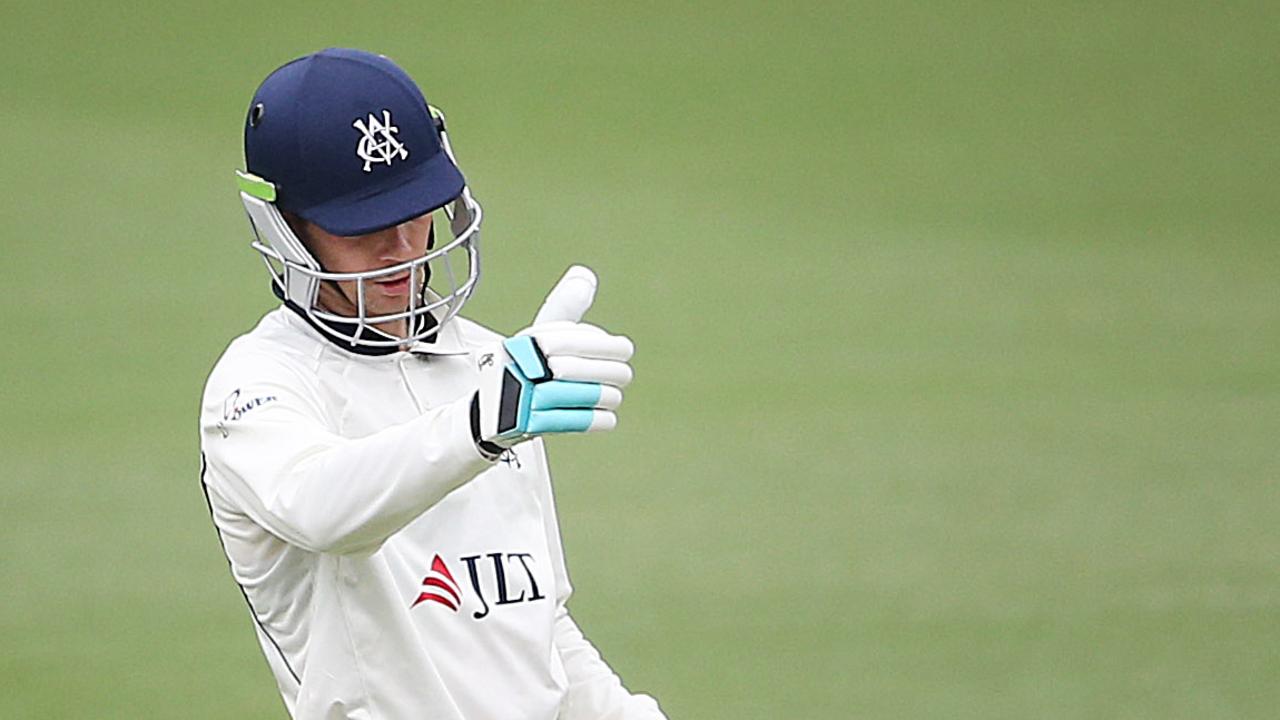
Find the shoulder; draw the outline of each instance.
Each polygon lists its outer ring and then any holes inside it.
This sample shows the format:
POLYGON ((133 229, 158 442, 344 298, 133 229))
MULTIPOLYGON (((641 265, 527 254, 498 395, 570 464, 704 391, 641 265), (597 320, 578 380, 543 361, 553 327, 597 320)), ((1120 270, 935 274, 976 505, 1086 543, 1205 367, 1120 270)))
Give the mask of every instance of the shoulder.
POLYGON ((461 344, 468 349, 472 349, 501 340, 506 336, 487 327, 466 318, 458 316, 451 321, 455 327, 455 331, 461 344))
POLYGON ((263 385, 293 387, 305 392, 314 382, 322 347, 292 322, 289 310, 278 308, 266 314, 252 330, 232 341, 215 364, 205 385, 204 398, 206 406, 212 400, 219 402, 235 391, 246 386, 263 385))

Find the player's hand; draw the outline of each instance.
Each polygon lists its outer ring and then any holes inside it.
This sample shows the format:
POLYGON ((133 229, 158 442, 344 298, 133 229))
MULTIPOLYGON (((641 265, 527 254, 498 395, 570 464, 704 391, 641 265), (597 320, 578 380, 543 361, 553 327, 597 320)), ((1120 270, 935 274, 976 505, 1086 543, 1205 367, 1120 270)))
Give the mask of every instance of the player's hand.
POLYGON ((626 336, 613 335, 596 326, 579 322, 594 300, 597 283, 594 272, 582 266, 572 266, 550 292, 530 327, 476 354, 481 383, 475 400, 478 411, 478 444, 491 453, 538 435, 611 430, 618 423, 615 412, 622 400, 622 389, 634 376, 629 363, 635 347, 626 336))

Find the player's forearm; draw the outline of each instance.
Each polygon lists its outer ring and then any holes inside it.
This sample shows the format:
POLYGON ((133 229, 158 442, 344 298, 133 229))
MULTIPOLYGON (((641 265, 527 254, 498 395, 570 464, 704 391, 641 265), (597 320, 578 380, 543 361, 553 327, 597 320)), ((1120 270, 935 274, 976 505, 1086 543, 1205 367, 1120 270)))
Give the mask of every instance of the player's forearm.
POLYGON ((243 464, 254 477, 236 473, 232 463, 220 466, 214 458, 210 463, 231 481, 232 491, 249 515, 269 530, 295 545, 321 553, 368 552, 491 464, 476 449, 471 433, 468 401, 462 401, 430 411, 413 420, 355 440, 327 436, 297 445, 276 463, 265 462, 261 454, 255 462, 243 464))

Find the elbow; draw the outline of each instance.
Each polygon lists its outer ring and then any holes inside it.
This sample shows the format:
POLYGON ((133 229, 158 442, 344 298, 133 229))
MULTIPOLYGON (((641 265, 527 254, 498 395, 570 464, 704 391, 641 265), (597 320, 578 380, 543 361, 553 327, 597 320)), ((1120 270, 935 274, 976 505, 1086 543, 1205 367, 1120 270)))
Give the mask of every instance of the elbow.
POLYGON ((369 555, 380 549, 391 533, 352 512, 330 511, 326 512, 314 507, 304 507, 292 506, 288 503, 277 502, 268 507, 268 514, 273 517, 281 538, 287 542, 310 552, 334 555, 369 555))
POLYGON ((331 555, 355 555, 366 556, 377 552, 386 541, 387 537, 369 536, 360 533, 333 531, 313 531, 299 538, 298 545, 312 552, 331 555))

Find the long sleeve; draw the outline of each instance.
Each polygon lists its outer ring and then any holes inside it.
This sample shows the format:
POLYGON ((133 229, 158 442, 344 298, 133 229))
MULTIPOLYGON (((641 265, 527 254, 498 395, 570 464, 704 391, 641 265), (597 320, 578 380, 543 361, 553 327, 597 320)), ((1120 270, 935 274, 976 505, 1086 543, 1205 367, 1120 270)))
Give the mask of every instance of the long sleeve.
POLYGON ((598 651, 584 636, 564 607, 558 610, 555 625, 555 644, 563 662, 570 684, 568 695, 562 706, 561 720, 666 720, 656 701, 648 695, 630 693, 622 684, 620 679, 601 657, 598 651))
POLYGON ((536 457, 543 463, 544 474, 549 482, 541 489, 540 500, 543 510, 544 524, 556 579, 556 611, 554 631, 554 644, 563 664, 569 683, 567 696, 562 704, 560 720, 667 720, 656 701, 648 695, 631 693, 584 635, 570 615, 566 605, 572 591, 565 563, 557 516, 544 449, 539 440, 536 457))
POLYGON ((218 488, 257 524, 290 543, 315 552, 344 553, 372 551, 399 529, 491 464, 477 451, 470 430, 469 398, 436 408, 408 421, 358 439, 342 438, 327 427, 322 397, 311 378, 283 364, 266 359, 252 365, 252 374, 233 370, 211 376, 201 412, 204 455, 218 488))

